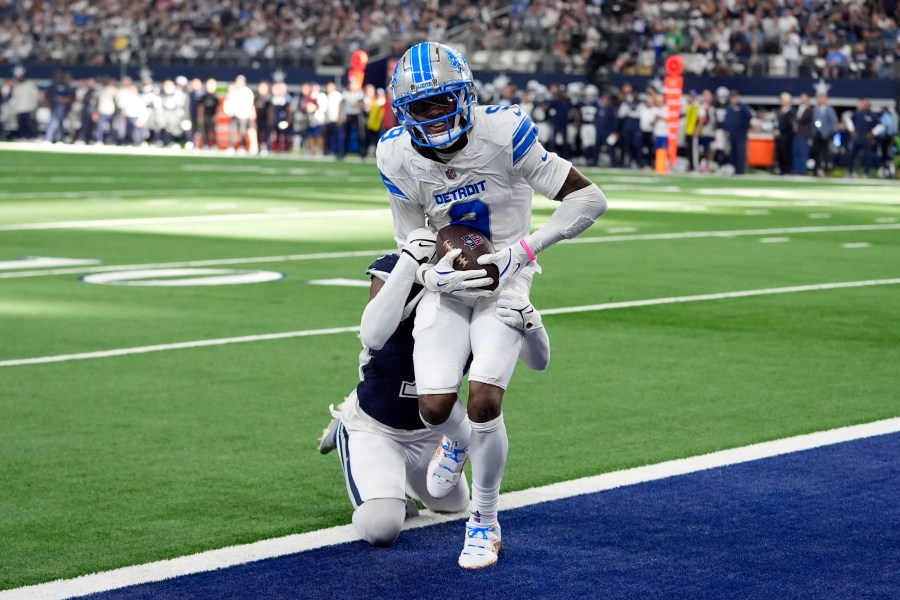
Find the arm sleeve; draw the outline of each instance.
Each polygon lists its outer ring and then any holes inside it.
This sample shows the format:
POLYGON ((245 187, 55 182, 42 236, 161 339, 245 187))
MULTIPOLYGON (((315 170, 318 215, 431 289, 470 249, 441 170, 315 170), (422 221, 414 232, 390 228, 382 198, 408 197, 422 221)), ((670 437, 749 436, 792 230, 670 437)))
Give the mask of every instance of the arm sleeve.
POLYGON ((422 206, 409 200, 401 199, 391 193, 390 198, 390 204, 393 220, 394 235, 398 250, 402 248, 410 232, 426 225, 426 216, 422 206))
POLYGON ((550 359, 550 341, 547 333, 546 328, 542 327, 536 330, 524 333, 524 337, 523 344, 520 351, 520 357, 527 366, 532 369, 538 371, 544 370, 548 366, 550 359))
POLYGON ((362 344, 368 348, 375 350, 382 348, 387 341, 396 330, 402 319, 407 297, 415 280, 415 274, 418 264, 410 255, 403 253, 400 257, 380 292, 367 304, 362 316, 359 336, 362 344))

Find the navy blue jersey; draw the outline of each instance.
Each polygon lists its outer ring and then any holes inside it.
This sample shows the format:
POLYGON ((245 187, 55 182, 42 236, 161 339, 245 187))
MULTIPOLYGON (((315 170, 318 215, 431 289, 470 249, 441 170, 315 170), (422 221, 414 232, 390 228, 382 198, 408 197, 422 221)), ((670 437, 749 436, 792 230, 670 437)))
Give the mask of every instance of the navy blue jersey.
MULTIPOLYGON (((408 430, 417 430, 425 427, 420 418, 416 391, 413 358, 414 341, 412 336, 415 313, 414 307, 380 350, 369 350, 370 360, 362 369, 362 380, 357 387, 357 395, 360 407, 368 415, 384 425, 397 429, 408 430)), ((395 253, 378 258, 367 270, 367 274, 384 279, 394 268, 399 258, 395 253)), ((416 301, 422 289, 422 285, 414 284, 406 300, 407 304, 416 301)))

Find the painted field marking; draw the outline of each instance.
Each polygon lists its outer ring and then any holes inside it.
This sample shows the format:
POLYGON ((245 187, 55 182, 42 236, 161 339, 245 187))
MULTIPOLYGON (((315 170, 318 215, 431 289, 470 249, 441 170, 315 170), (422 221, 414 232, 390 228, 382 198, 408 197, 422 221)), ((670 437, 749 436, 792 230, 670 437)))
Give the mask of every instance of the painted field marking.
MULTIPOLYGON (((501 510, 509 510, 586 494, 602 492, 624 487, 838 444, 867 438, 900 432, 900 418, 890 418, 863 424, 843 427, 785 438, 689 457, 503 494, 501 498, 501 510)), ((293 554, 360 539, 351 524, 202 552, 196 554, 24 587, 0 592, 0 600, 62 599, 222 569, 251 562, 293 554)), ((403 529, 415 529, 464 519, 466 514, 445 515, 422 510, 419 517, 408 519, 403 529)))
MULTIPOLYGON (((98 351, 8 360, 0 361, 0 367, 9 367, 114 357, 162 351, 226 345, 232 344, 344 333, 359 332, 359 326, 311 330, 306 330, 202 340, 98 351)), ((775 288, 769 288, 706 294, 626 301, 558 308, 542 309, 541 314, 548 315, 578 313, 693 302, 826 290, 893 285, 900 284, 900 278, 815 284, 775 288)))
POLYGON ((320 279, 308 280, 306 283, 310 285, 323 286, 363 287, 367 288, 371 286, 371 282, 367 280, 344 278, 334 278, 330 279, 320 279))
POLYGON ((81 265, 97 265, 103 261, 95 259, 84 259, 57 257, 26 256, 19 259, 0 261, 0 271, 8 271, 26 269, 43 269, 48 268, 81 265))
POLYGON ((883 217, 875 219, 876 223, 895 223, 897 222, 897 218, 895 217, 883 217))
MULTIPOLYGON (((194 215, 175 217, 149 217, 48 222, 8 224, 0 225, 0 231, 23 231, 65 229, 79 229, 157 225, 176 225, 190 223, 237 222, 291 218, 306 219, 310 218, 379 217, 391 216, 390 209, 362 209, 358 210, 298 211, 281 213, 275 216, 270 212, 214 215, 194 215)), ((234 208, 235 204, 220 203, 206 205, 211 210, 234 208)))
POLYGON ((829 219, 833 216, 829 213, 812 213, 807 216, 811 219, 815 220, 828 219, 829 219))
POLYGON ((790 237, 763 237, 765 238, 760 238, 759 242, 764 244, 775 243, 785 243, 790 241, 790 237))
MULTIPOLYGON (((0 273, 0 279, 79 274, 120 270, 162 268, 196 267, 267 263, 327 259, 334 259, 377 256, 397 251, 397 248, 369 250, 273 256, 141 264, 118 265, 89 268, 60 269, 11 273, 0 273)), ((673 232, 665 233, 599 236, 562 241, 563 245, 665 240, 719 238, 747 237, 786 234, 804 234, 867 231, 900 230, 900 224, 896 223, 878 224, 821 226, 734 230, 673 232)))
POLYGON ((221 269, 152 269, 148 270, 120 271, 93 274, 82 277, 83 282, 91 284, 136 287, 181 287, 239 285, 265 283, 283 279, 286 275, 277 271, 221 269))
POLYGON ((841 247, 847 249, 854 249, 867 248, 871 247, 871 244, 867 242, 859 242, 855 243, 845 243, 841 244, 841 247))

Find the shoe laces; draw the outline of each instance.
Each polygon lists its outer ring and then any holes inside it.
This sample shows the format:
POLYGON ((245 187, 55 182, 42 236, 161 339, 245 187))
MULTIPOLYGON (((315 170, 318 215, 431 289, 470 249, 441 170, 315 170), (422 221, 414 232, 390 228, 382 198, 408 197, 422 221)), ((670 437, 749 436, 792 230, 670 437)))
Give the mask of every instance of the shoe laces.
POLYGON ((446 458, 451 460, 456 463, 464 462, 467 455, 467 448, 460 448, 453 442, 445 438, 445 440, 442 444, 443 456, 446 458))

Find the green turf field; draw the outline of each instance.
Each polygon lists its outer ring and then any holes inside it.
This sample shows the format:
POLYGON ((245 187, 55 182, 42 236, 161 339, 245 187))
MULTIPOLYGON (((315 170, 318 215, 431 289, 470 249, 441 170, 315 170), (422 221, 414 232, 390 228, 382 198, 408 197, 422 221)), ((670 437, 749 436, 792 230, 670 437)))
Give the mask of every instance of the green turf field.
MULTIPOLYGON (((373 163, 45 153, 2 150, 0 154, 0 543, 0 590, 350 522, 351 511, 336 457, 316 454, 315 439, 328 420, 327 405, 339 402, 356 384, 359 341, 349 332, 33 364, 14 361, 181 342, 356 326, 368 294, 362 287, 310 286, 309 279, 359 279, 371 260, 393 245, 385 191, 373 163), (284 280, 246 285, 160 287, 88 284, 81 276, 126 266, 280 271, 284 280), (11 261, 28 256, 94 260, 94 265, 29 268, 11 261)), ((554 355, 546 373, 518 369, 504 403, 511 450, 503 490, 509 491, 761 441, 900 415, 900 284, 866 286, 545 315, 554 355)), ((775 178, 656 177, 648 172, 590 172, 609 198, 610 211, 585 236, 591 243, 560 244, 544 253, 532 298, 538 308, 549 309, 737 291, 900 278, 900 185, 876 181, 786 181, 775 178)), ((534 224, 545 221, 554 204, 536 198, 534 224)))

